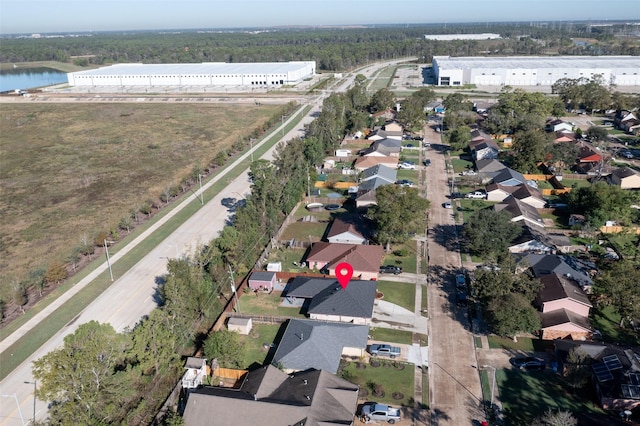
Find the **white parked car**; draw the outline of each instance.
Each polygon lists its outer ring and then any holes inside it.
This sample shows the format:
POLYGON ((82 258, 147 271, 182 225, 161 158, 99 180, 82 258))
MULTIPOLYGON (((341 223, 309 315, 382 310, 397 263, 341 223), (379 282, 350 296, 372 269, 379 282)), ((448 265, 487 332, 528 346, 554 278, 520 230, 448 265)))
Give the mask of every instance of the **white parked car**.
POLYGON ((466 194, 466 198, 473 199, 485 199, 487 198, 487 194, 485 192, 479 191, 476 191, 466 194))
POLYGON ((398 166, 399 169, 408 169, 413 170, 416 168, 415 164, 414 164, 410 162, 402 162, 404 163, 400 163, 398 166))

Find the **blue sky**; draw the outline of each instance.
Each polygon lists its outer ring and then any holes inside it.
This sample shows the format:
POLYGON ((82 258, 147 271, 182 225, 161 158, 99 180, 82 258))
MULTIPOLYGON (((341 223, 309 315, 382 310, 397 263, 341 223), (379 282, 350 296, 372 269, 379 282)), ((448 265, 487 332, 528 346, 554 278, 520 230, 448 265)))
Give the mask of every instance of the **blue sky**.
POLYGON ((351 24, 475 22, 573 20, 640 19, 640 0, 617 0, 611 3, 600 0, 463 0, 444 1, 436 0, 193 0, 0 0, 0 33, 41 33, 48 32, 152 29, 254 27, 297 25, 344 25, 351 24))

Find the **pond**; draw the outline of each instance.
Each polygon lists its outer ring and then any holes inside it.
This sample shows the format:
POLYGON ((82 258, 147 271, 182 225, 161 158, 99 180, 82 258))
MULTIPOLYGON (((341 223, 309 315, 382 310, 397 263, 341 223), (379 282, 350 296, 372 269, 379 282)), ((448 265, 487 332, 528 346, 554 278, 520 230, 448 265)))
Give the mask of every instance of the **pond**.
POLYGON ((0 92, 19 90, 24 90, 57 84, 66 83, 67 79, 66 73, 46 67, 40 67, 36 68, 17 68, 6 70, 0 72, 0 92))

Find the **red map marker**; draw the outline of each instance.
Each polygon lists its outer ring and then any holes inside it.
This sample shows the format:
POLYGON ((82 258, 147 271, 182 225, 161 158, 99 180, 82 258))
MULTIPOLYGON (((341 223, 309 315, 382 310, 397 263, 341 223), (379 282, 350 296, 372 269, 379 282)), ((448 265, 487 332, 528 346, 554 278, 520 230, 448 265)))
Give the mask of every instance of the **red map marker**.
POLYGON ((336 276, 342 288, 345 289, 348 285, 353 274, 353 267, 349 263, 343 262, 336 266, 336 276))

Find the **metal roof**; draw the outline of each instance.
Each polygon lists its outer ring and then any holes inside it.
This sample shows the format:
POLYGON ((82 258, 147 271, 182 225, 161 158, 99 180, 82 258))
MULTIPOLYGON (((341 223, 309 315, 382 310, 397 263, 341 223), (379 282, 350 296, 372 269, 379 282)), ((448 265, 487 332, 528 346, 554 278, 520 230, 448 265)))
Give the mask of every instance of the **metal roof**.
POLYGON ((313 62, 274 62, 270 63, 229 63, 155 64, 144 64, 140 63, 118 64, 91 70, 77 72, 73 73, 75 75, 90 76, 100 76, 123 75, 131 76, 138 75, 206 75, 233 74, 283 74, 303 68, 313 62))
POLYGON ((432 59, 437 65, 440 70, 481 68, 494 69, 498 68, 517 69, 564 68, 589 68, 596 69, 637 68, 640 73, 640 57, 636 56, 525 56, 499 57, 460 57, 436 56, 432 59))

